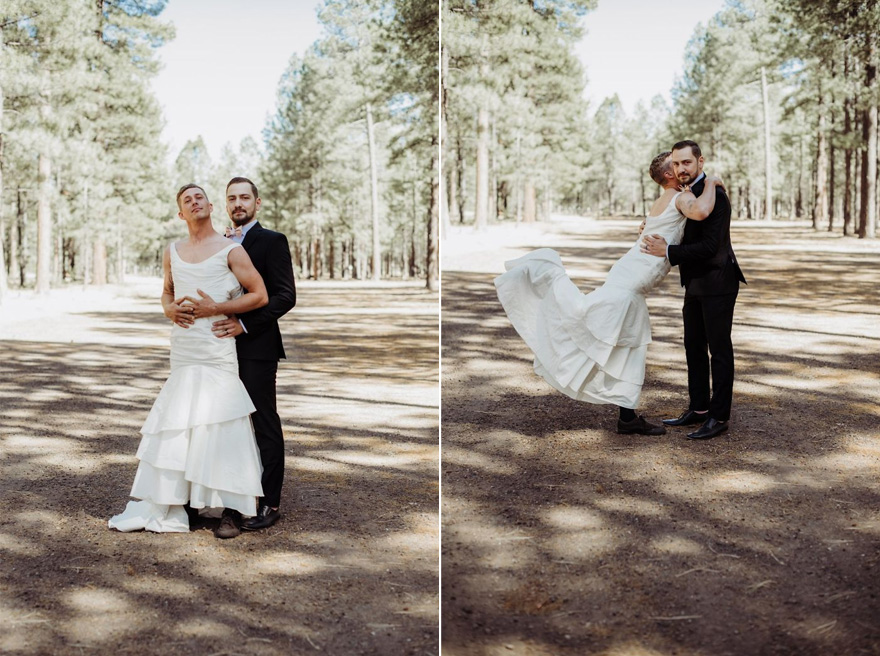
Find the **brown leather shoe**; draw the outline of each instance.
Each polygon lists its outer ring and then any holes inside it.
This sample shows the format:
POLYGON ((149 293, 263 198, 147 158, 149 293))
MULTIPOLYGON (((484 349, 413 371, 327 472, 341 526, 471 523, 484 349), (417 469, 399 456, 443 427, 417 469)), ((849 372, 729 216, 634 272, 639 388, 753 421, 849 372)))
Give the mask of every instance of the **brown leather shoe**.
POLYGON ((643 416, 640 415, 629 421, 622 421, 619 419, 617 425, 617 434, 638 434, 656 436, 666 434, 666 429, 662 426, 655 425, 646 421, 643 416))
POLYGON ((227 539, 236 537, 240 535, 241 515, 238 511, 231 509, 224 509, 219 526, 214 531, 214 536, 221 539, 227 539))

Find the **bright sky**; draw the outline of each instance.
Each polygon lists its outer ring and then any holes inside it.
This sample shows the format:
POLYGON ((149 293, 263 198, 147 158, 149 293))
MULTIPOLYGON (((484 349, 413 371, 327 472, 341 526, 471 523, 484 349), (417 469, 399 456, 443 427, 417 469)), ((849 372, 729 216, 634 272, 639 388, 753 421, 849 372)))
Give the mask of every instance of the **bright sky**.
MULTIPOLYGON (((175 25, 176 38, 158 50, 164 67, 153 84, 166 121, 162 139, 169 145, 169 162, 173 162, 185 142, 202 134, 214 162, 218 159, 224 143, 231 142, 236 148, 243 138, 250 135, 261 144, 267 117, 275 113, 277 84, 293 53, 302 54, 322 33, 315 14, 321 0, 170 0, 160 18, 175 25)), ((676 4, 654 0, 599 0, 599 8, 585 17, 586 36, 577 47, 577 54, 588 70, 587 97, 594 112, 605 97, 618 93, 628 114, 642 98, 647 103, 658 93, 671 100, 670 92, 676 77, 682 73, 685 47, 698 22, 706 23, 724 4, 724 0, 684 0, 676 4)))
POLYGON ((724 0, 684 0, 677 2, 659 2, 655 0, 599 0, 598 8, 583 19, 587 34, 575 49, 577 55, 586 68, 587 76, 586 94, 590 102, 590 113, 594 113, 605 98, 617 93, 629 116, 641 98, 647 106, 655 95, 661 94, 671 103, 671 91, 676 78, 683 74, 685 48, 698 23, 706 24, 725 4, 724 0))
POLYGON ((275 113, 278 82, 293 53, 302 55, 322 33, 315 14, 320 0, 170 0, 160 17, 163 21, 173 23, 176 29, 176 38, 158 50, 164 67, 152 84, 166 120, 162 139, 170 146, 169 162, 173 162, 185 143, 201 134, 205 140, 213 161, 217 161, 224 143, 231 142, 236 149, 243 137, 250 136, 262 145, 262 133, 267 117, 275 113))

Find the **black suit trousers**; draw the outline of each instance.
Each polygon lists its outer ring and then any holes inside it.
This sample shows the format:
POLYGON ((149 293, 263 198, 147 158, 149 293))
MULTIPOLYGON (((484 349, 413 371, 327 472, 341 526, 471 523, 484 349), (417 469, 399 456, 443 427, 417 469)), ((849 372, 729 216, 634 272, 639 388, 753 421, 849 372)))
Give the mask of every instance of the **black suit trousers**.
POLYGON ((277 411, 276 394, 276 379, 278 364, 277 360, 261 360, 239 359, 239 375, 257 411, 251 415, 263 467, 262 481, 263 495, 259 502, 274 508, 279 507, 284 473, 285 456, 282 425, 277 411))
POLYGON ((729 294, 706 296, 685 294, 683 309, 684 339, 688 371, 688 384, 691 409, 697 411, 708 410, 708 416, 720 421, 729 421, 731 411, 734 375, 734 355, 731 337, 734 309, 738 291, 729 294), (710 393, 710 370, 712 384, 710 393))

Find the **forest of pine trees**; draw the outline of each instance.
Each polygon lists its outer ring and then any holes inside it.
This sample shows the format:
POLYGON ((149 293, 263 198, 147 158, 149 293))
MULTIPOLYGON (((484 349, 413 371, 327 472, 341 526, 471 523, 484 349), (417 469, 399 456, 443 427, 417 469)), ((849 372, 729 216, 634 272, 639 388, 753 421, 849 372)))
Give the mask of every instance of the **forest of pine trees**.
POLYGON ((162 115, 149 83, 158 71, 158 49, 174 36, 173 27, 161 20, 167 0, 74 0, 4 0, 0 13, 0 299, 8 288, 32 288, 40 292, 65 283, 98 284, 123 281, 126 271, 156 272, 164 244, 182 234, 174 203, 175 190, 185 182, 200 181, 220 209, 227 179, 244 173, 258 182, 264 202, 261 221, 288 234, 298 278, 420 279, 435 290, 439 279, 439 158, 437 133, 439 24, 437 8, 418 0, 325 0, 318 10, 324 35, 301 57, 293 56, 279 85, 277 113, 266 128, 262 145, 251 139, 225 147, 218 161, 212 161, 203 139, 195 134, 167 166, 168 154, 161 141, 162 115))
POLYGON ((556 211, 598 215, 644 213, 656 190, 645 169, 653 154, 684 137, 701 142, 709 169, 725 178, 738 219, 808 219, 816 229, 869 238, 876 237, 878 193, 878 45, 880 4, 867 0, 728 0, 723 10, 693 34, 670 106, 661 96, 627 114, 616 95, 590 107, 584 95, 589 76, 573 53, 599 0, 439 0, 325 0, 318 9, 323 36, 300 55, 293 55, 277 89, 278 109, 265 128, 262 144, 250 139, 226 147, 215 162, 198 134, 170 159, 160 139, 163 116, 149 85, 158 68, 157 50, 175 34, 161 18, 167 0, 4 0, 0 14, 0 298, 9 287, 42 290, 68 282, 95 284, 123 280, 127 271, 155 272, 163 246, 181 232, 172 198, 179 183, 202 180, 212 198, 220 198, 227 178, 246 171, 260 184, 263 223, 288 234, 298 278, 420 279, 436 290, 440 235, 453 225, 538 220, 556 211))
POLYGON ((688 45, 683 73, 672 92, 672 107, 659 95, 647 106, 640 103, 629 117, 615 95, 590 108, 583 95, 589 76, 574 58, 573 46, 589 21, 582 18, 597 6, 595 0, 443 0, 443 92, 441 105, 444 190, 443 227, 465 222, 481 227, 491 220, 534 221, 555 210, 594 215, 642 214, 657 192, 646 171, 652 156, 682 138, 700 142, 710 171, 722 175, 730 189, 735 217, 753 219, 807 219, 819 230, 836 230, 861 237, 876 236, 878 191, 877 110, 877 36, 880 32, 880 4, 869 0, 731 0, 707 25, 697 29, 688 45))

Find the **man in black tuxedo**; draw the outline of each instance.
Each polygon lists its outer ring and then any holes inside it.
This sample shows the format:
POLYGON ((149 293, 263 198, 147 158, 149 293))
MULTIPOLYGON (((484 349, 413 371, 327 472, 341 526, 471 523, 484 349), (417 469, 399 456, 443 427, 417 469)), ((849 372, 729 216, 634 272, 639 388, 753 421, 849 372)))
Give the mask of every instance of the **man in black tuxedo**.
MULTIPOLYGON (((709 439, 727 430, 731 410, 734 375, 734 355, 731 337, 734 310, 740 282, 746 282, 736 259, 730 240, 731 209, 729 200, 722 186, 716 186, 716 201, 712 213, 702 222, 687 220, 681 245, 669 245, 658 235, 645 236, 642 252, 667 258, 672 266, 679 266, 681 283, 685 290, 683 310, 684 340, 688 371, 689 407, 678 418, 662 420, 664 424, 672 426, 701 425, 697 430, 687 435, 688 439, 709 439), (712 393, 710 398, 710 363, 711 367, 712 393)), ((699 198, 705 187, 704 160, 697 142, 687 140, 674 144, 671 157, 674 173, 681 184, 687 186, 699 198)))
POLYGON ((227 211, 235 227, 227 230, 227 237, 242 244, 265 283, 269 298, 268 304, 256 310, 213 323, 213 332, 220 338, 235 337, 240 377, 256 408, 252 420, 263 467, 262 484, 263 496, 259 501, 257 515, 243 522, 241 528, 248 530, 265 529, 278 521, 285 460, 282 428, 276 401, 276 378, 279 360, 285 357, 278 320, 296 304, 296 293, 290 253, 287 238, 281 233, 263 228, 255 218, 261 202, 256 186, 247 178, 235 177, 228 183, 226 193, 227 211))

